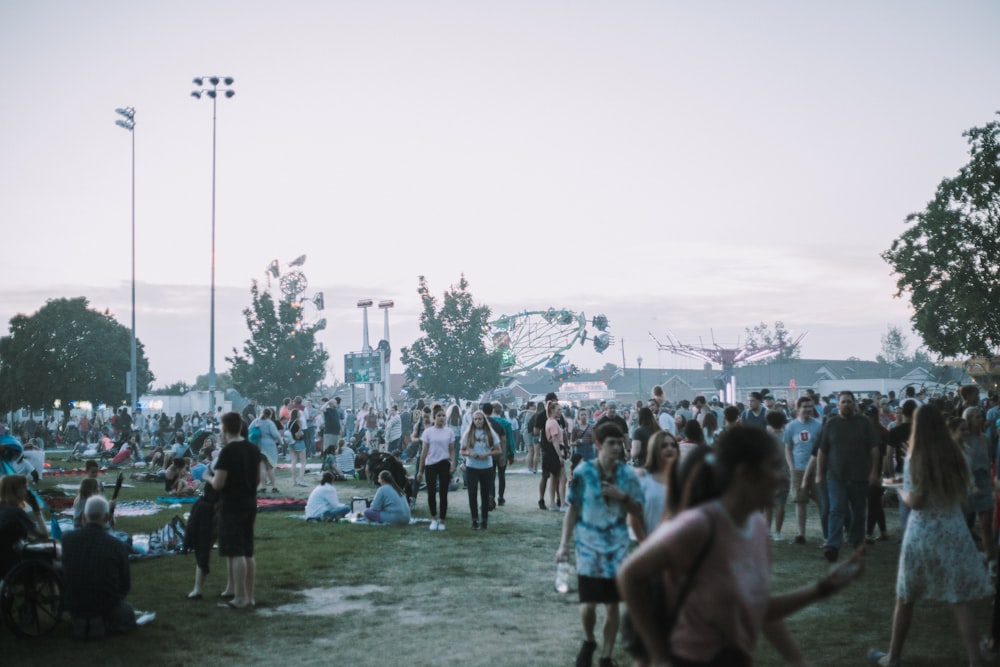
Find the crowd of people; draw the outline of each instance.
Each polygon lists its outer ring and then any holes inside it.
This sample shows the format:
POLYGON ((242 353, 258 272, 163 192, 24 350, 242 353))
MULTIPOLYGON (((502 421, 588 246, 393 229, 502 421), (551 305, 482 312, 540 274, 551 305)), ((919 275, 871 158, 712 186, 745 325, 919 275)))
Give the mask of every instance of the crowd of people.
MULTIPOLYGON (((624 408, 609 400, 588 408, 560 402, 555 393, 511 411, 498 402, 413 404, 412 409, 362 407, 356 414, 341 407, 339 399, 289 399, 274 407, 220 415, 219 448, 209 434, 194 452, 180 429, 172 442, 141 455, 163 471, 166 493, 199 495, 191 514, 186 546, 196 553, 195 583, 188 598, 202 598, 215 537, 228 565, 224 607, 241 609, 255 606, 254 527, 258 494, 278 491, 274 468, 283 457, 290 464, 292 485, 306 487, 304 463, 311 456, 322 461, 321 481, 310 491, 304 514, 309 521, 336 521, 352 511, 339 497, 333 482, 365 472, 364 459, 377 453, 397 462, 402 473, 382 469, 372 473, 378 489, 362 517, 372 523, 409 525, 416 496, 425 489, 431 532, 444 532, 449 519, 449 493, 464 485, 472 531, 488 530, 492 511, 505 504, 506 468, 520 455, 528 472, 538 476, 538 509, 564 513, 556 560, 563 562, 575 551, 583 641, 575 664, 588 667, 600 648, 600 665, 610 665, 620 625, 619 602, 626 602, 628 646, 638 665, 750 665, 758 638, 763 635, 791 665, 806 662, 783 620, 788 614, 841 590, 862 574, 865 546, 889 539, 883 508, 887 485, 898 495, 902 535, 889 651, 871 650, 868 660, 881 665, 899 665, 916 602, 935 599, 950 604, 971 665, 992 654, 1000 629, 996 621, 991 638, 979 643, 969 602, 994 593, 997 549, 993 528, 998 410, 996 396, 982 398, 974 385, 953 398, 928 399, 916 395, 856 397, 850 390, 823 397, 807 391, 790 406, 766 391, 750 393, 746 405, 727 405, 699 396, 671 404, 657 386, 649 399, 624 408), (806 517, 813 504, 824 535, 820 547, 832 570, 813 585, 778 595, 770 593, 770 540, 806 545, 806 517), (784 537, 784 508, 790 498, 795 506, 795 531, 784 537), (606 615, 599 646, 596 633, 598 609, 606 615)), ((23 475, 0 478, 0 537, 43 537, 47 529, 23 475)), ((75 635, 129 629, 124 600, 129 588, 127 563, 111 570, 113 596, 96 607, 71 606, 75 635)), ((90 462, 74 506, 75 540, 91 539, 112 524, 113 512, 96 477, 97 462, 90 462)), ((136 430, 123 438, 140 455, 142 438, 136 430)), ((12 564, 0 548, 0 573, 12 564)), ((109 543, 102 543, 109 559, 119 557, 109 543)))

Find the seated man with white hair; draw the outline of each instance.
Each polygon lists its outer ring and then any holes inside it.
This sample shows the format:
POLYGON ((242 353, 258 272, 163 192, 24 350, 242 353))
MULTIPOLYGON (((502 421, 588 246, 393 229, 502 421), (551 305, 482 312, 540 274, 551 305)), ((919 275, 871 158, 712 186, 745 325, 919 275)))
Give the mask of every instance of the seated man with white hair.
POLYGON ((94 495, 87 499, 84 510, 85 527, 65 534, 62 541, 65 605, 72 618, 72 639, 101 639, 106 632, 128 632, 136 627, 134 608, 125 599, 130 589, 130 570, 127 546, 104 530, 110 514, 108 501, 102 495, 94 495))

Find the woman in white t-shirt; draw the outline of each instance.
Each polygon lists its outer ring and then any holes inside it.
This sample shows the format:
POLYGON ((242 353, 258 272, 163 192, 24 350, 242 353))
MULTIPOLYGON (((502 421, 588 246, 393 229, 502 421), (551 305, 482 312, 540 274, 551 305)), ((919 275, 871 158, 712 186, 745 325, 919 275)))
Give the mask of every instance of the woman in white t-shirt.
POLYGON ((445 426, 445 411, 439 406, 433 416, 433 426, 426 428, 421 435, 422 449, 418 461, 417 483, 420 483, 426 471, 428 503, 431 518, 430 531, 444 531, 448 505, 448 493, 451 477, 456 467, 455 437, 451 429, 445 426), (438 500, 440 500, 440 521, 438 517, 438 500))
POLYGON ((341 503, 336 489, 333 485, 333 475, 329 471, 322 475, 321 483, 313 489, 309 496, 305 510, 306 521, 334 521, 347 515, 350 511, 350 507, 341 503))

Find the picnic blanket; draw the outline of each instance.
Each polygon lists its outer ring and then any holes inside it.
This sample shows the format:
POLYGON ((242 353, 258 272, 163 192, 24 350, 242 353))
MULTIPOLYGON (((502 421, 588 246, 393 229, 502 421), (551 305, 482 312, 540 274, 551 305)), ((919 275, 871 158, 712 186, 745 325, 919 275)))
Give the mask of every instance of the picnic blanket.
POLYGON ((199 496, 159 496, 155 498, 156 502, 171 504, 192 504, 196 502, 199 496))
POLYGON ((258 497, 257 502, 258 512, 284 511, 293 510, 304 510, 306 506, 306 499, 290 497, 280 498, 258 497))

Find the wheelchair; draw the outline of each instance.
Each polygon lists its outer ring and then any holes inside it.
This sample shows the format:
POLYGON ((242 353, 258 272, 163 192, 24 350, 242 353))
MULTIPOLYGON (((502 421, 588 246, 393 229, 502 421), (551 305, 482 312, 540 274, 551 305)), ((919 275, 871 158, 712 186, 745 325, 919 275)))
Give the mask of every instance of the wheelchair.
POLYGON ((31 543, 22 540, 14 548, 20 559, 7 573, 0 583, 0 617, 16 635, 24 637, 39 637, 48 635, 58 625, 63 609, 63 584, 62 575, 55 565, 59 555, 59 544, 54 541, 31 543))

